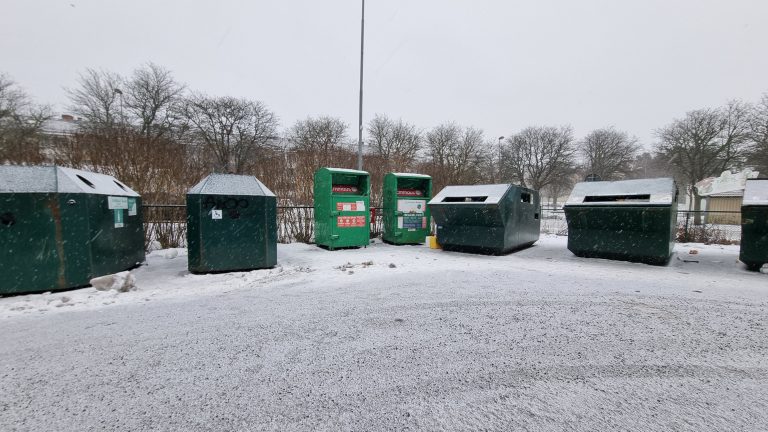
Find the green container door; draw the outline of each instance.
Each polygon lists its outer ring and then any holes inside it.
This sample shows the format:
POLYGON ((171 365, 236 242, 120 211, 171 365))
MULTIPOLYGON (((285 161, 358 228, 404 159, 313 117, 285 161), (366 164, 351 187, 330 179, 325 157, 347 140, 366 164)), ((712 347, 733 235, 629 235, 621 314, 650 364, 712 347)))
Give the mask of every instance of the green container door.
POLYGON ((383 214, 384 226, 383 241, 393 244, 424 244, 426 235, 429 235, 431 223, 430 214, 427 204, 432 194, 432 180, 430 176, 418 174, 389 173, 384 176, 383 195, 383 214))
POLYGON ((317 245, 330 249, 367 246, 370 241, 370 209, 369 205, 370 185, 370 178, 368 173, 363 171, 334 168, 321 168, 314 174, 314 201, 315 241, 317 245))
POLYGON ((751 270, 758 270, 768 262, 768 179, 750 179, 746 182, 742 212, 742 233, 740 251, 740 259, 751 270))
POLYGON ((538 240, 540 232, 539 195, 537 191, 508 184, 460 186, 449 186, 444 189, 428 203, 437 226, 436 232, 438 243, 446 250, 494 254, 500 254, 530 246, 538 240))
POLYGON ((129 269, 144 261, 144 239, 139 196, 110 176, 59 167, 32 167, 4 166, 0 169, 0 245, 0 294, 50 291, 87 286, 92 278, 129 269), (120 212, 118 224, 116 214, 119 210, 109 209, 109 202, 127 205, 120 212), (129 211, 127 206, 129 202, 136 203, 129 211))
POLYGON ((564 208, 568 227, 568 249, 577 256, 639 262, 657 265, 662 265, 668 262, 673 252, 677 217, 676 187, 672 179, 663 178, 609 182, 586 182, 577 184, 564 208))
POLYGON ((187 193, 187 214, 188 222, 187 237, 189 270, 194 273, 216 272, 270 268, 277 264, 277 207, 275 195, 256 178, 251 176, 212 174, 204 179, 187 193))

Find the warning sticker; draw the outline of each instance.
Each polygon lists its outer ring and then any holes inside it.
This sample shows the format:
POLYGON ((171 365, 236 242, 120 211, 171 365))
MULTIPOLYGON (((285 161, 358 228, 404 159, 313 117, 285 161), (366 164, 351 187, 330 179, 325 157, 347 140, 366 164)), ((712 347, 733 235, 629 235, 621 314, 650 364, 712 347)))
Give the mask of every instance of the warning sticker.
POLYGON ((137 215, 137 205, 136 198, 128 198, 127 201, 128 216, 133 216, 137 215))
POLYGON ((350 227, 364 227, 366 224, 366 216, 337 216, 337 226, 341 228, 350 227))
POLYGON ((358 201, 356 202, 338 202, 336 206, 337 211, 365 211, 365 205, 364 201, 358 201))
POLYGON ((426 200, 398 200, 398 206, 397 210, 404 213, 421 214, 425 213, 426 204, 426 200))

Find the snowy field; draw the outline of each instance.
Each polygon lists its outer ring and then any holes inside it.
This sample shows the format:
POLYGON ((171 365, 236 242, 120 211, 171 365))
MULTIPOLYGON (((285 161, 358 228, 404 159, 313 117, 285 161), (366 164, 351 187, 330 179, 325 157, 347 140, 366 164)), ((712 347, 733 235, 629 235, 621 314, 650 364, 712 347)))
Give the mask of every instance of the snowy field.
POLYGON ((395 247, 378 243, 365 249, 330 252, 304 244, 278 245, 279 266, 271 270, 209 275, 188 275, 184 249, 152 252, 147 265, 133 271, 138 290, 125 293, 88 288, 58 293, 0 298, 0 431, 201 430, 617 430, 768 431, 768 275, 746 271, 738 261, 738 246, 679 245, 670 265, 663 267, 574 257, 566 248, 566 237, 545 236, 532 248, 502 257, 459 254, 412 246, 395 247))

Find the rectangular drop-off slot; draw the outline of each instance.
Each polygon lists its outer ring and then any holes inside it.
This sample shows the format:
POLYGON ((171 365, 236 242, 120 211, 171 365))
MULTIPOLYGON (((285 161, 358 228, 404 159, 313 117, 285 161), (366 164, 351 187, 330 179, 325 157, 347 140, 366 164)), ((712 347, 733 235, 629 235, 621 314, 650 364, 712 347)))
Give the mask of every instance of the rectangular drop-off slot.
POLYGON ((531 203, 531 195, 532 194, 523 192, 522 194, 521 192, 521 202, 524 203, 531 203))
POLYGON ((586 196, 583 201, 584 203, 601 202, 650 202, 650 194, 636 194, 634 195, 617 195, 595 196, 586 196))
POLYGON ((488 197, 486 196, 473 196, 469 197, 446 197, 440 202, 485 202, 488 197))

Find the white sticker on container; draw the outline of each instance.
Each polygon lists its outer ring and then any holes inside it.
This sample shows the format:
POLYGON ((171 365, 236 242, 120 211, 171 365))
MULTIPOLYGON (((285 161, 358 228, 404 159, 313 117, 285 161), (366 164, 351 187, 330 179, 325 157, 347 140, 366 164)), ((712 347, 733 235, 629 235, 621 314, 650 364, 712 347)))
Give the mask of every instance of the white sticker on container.
POLYGON ((356 206, 355 211, 366 211, 364 201, 356 201, 356 206))
POLYGON ((137 215, 137 203, 135 198, 128 198, 128 214, 129 216, 133 216, 137 215))
POLYGON ((128 209, 128 198, 126 197, 108 196, 108 209, 128 209))
POLYGON ((399 211, 404 213, 421 214, 425 213, 426 205, 426 200, 398 200, 397 205, 399 211))
POLYGON ((398 217, 397 220, 397 224, 399 229, 402 229, 403 227, 403 217, 398 217))
POLYGON ((212 219, 215 220, 221 220, 222 218, 222 210, 212 209, 214 210, 211 210, 212 219))
POLYGON ((123 228, 124 226, 124 222, 123 209, 115 209, 114 211, 113 209, 114 215, 114 227, 117 228, 123 228))

